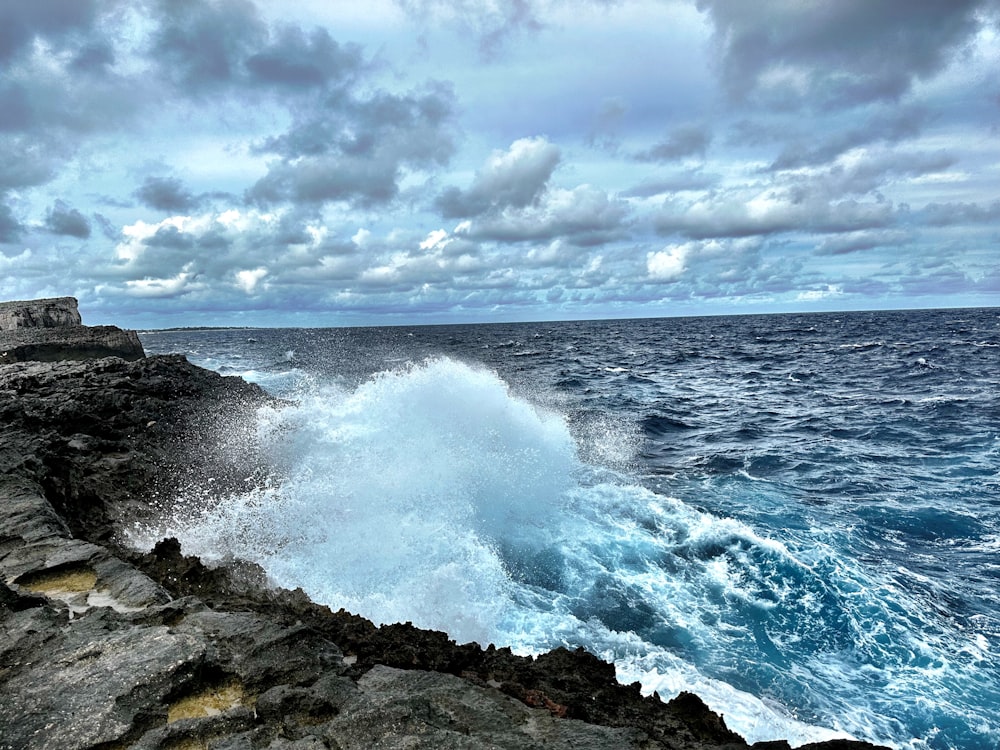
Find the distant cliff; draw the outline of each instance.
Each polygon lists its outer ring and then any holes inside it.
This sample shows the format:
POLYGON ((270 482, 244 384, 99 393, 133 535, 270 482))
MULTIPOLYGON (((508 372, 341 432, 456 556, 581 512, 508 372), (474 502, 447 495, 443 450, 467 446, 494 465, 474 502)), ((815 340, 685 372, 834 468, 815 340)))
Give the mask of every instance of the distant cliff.
POLYGON ((144 359, 145 353, 136 332, 123 330, 115 326, 84 326, 79 312, 77 299, 70 297, 39 300, 0 302, 0 364, 13 362, 36 361, 86 360, 114 356, 129 360, 144 359))
POLYGON ((0 302, 0 332, 21 329, 50 328, 82 325, 82 319, 78 309, 78 302, 72 296, 28 301, 20 301, 0 302))

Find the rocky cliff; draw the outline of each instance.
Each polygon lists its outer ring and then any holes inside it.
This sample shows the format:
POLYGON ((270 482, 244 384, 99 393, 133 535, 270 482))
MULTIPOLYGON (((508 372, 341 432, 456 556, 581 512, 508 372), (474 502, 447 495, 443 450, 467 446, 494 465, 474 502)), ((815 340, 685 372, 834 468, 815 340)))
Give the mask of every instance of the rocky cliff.
POLYGON ((83 360, 112 356, 132 360, 145 357, 142 345, 135 331, 126 331, 114 326, 84 326, 79 312, 77 299, 70 297, 41 300, 5 302, 0 304, 0 364, 13 362, 40 361, 83 360))
MULTIPOLYGON (((533 659, 515 656, 509 650, 456 644, 444 634, 402 624, 379 627, 360 617, 314 604, 301 592, 271 588, 260 568, 237 560, 213 569, 184 554, 175 540, 162 540, 150 552, 130 549, 125 532, 135 522, 155 515, 189 486, 213 487, 217 498, 271 481, 255 450, 255 410, 272 399, 255 386, 197 368, 178 356, 0 364, 0 679, 0 750, 35 748, 540 748, 738 750, 748 746, 696 697, 686 692, 667 702, 616 682, 614 667, 583 651, 556 650, 533 659)), ((811 746, 811 750, 860 750, 871 745, 842 741, 811 746)), ((779 742, 760 745, 775 750, 789 747, 779 742)))
POLYGON ((77 299, 70 297, 25 301, 0 302, 0 331, 14 330, 24 328, 49 328, 82 325, 82 321, 78 308, 77 299))

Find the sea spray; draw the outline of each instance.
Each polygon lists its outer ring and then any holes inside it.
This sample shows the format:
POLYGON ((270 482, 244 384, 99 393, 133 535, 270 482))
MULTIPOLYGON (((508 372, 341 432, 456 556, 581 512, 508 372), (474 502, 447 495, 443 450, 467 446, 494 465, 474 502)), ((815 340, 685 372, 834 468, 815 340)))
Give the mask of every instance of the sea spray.
POLYGON ((509 602, 510 579, 498 548, 528 549, 542 543, 543 533, 557 515, 578 460, 564 419, 513 398, 497 375, 449 360, 434 360, 417 367, 381 373, 351 392, 330 384, 299 395, 296 404, 260 412, 260 440, 280 480, 279 485, 206 506, 191 517, 170 520, 188 550, 210 559, 227 554, 259 561, 279 585, 303 587, 314 599, 355 610, 378 622, 411 621, 420 626, 444 629, 460 641, 493 642, 509 602))
MULTIPOLYGON (((799 565, 780 544, 764 540, 736 521, 717 518, 632 484, 609 469, 582 462, 566 418, 516 397, 494 372, 442 358, 378 374, 354 389, 314 383, 289 405, 263 408, 259 415, 259 439, 277 480, 269 486, 218 501, 194 491, 148 538, 177 535, 187 552, 210 560, 233 556, 259 562, 278 585, 303 588, 316 601, 358 612, 380 623, 402 621, 445 631, 458 640, 508 645, 525 654, 560 646, 583 645, 618 664, 622 674, 640 679, 648 690, 693 689, 726 710, 729 724, 752 740, 786 737, 803 741, 847 735, 802 723, 733 686, 754 684, 737 670, 716 666, 717 678, 692 666, 692 657, 712 665, 712 651, 730 644, 753 639, 740 610, 773 608, 790 594, 774 567, 799 565)), ((594 441, 608 440, 608 425, 582 431, 594 441)))

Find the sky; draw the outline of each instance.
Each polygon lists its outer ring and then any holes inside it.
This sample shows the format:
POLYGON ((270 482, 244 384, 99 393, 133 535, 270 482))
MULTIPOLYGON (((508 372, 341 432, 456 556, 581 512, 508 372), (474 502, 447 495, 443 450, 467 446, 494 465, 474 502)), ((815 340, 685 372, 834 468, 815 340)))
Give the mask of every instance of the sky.
POLYGON ((0 300, 75 295, 86 323, 142 328, 206 325, 319 326, 484 322, 1000 305, 1000 0, 291 0, 0 0, 0 300))

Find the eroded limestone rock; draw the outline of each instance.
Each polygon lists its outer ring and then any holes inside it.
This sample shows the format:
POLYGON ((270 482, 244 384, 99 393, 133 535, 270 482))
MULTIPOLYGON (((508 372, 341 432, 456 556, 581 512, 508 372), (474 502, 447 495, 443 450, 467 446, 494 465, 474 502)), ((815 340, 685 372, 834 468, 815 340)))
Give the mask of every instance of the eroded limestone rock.
POLYGON ((83 326, 76 299, 71 297, 49 299, 0 303, 0 364, 29 361, 85 360, 113 356, 129 360, 139 359, 145 356, 141 342, 135 331, 123 330, 114 326, 83 326))

